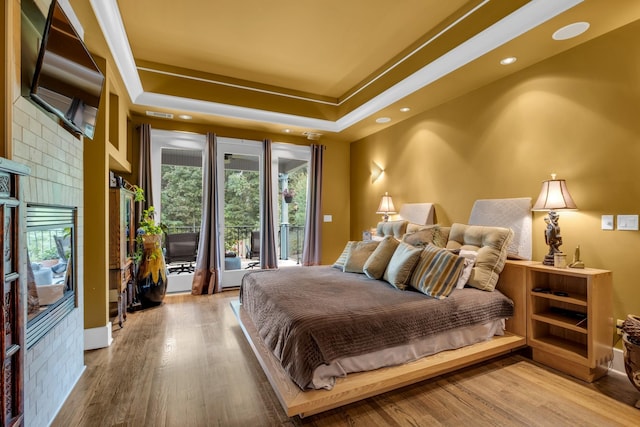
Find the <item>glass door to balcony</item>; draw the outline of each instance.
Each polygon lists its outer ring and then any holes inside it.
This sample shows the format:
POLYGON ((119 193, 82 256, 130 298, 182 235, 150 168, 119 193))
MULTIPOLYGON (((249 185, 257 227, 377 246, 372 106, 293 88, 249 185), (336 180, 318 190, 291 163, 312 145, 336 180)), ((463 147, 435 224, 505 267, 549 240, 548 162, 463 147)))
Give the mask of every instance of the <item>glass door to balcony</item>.
MULTIPOLYGON (((220 211, 221 252, 225 254, 222 263, 222 287, 239 286, 244 275, 248 272, 260 268, 260 245, 263 233, 260 225, 263 212, 264 200, 262 156, 262 142, 222 138, 218 138, 217 155, 220 211)), ((269 181, 273 188, 274 226, 276 237, 279 268, 301 264, 304 227, 306 219, 307 175, 310 153, 308 147, 288 144, 274 143, 272 147, 272 175, 269 181)))
POLYGON ((307 215, 308 168, 310 159, 309 147, 278 143, 272 145, 272 157, 274 176, 273 184, 275 189, 274 211, 277 222, 275 229, 278 234, 277 238, 278 246, 278 267, 300 265, 302 261, 302 255, 304 231, 307 215))
POLYGON ((222 273, 222 287, 238 286, 246 272, 260 268, 260 251, 262 204, 263 193, 262 184, 262 144, 257 141, 238 140, 227 138, 218 138, 217 154, 220 213, 221 252, 224 256, 221 263, 222 273))

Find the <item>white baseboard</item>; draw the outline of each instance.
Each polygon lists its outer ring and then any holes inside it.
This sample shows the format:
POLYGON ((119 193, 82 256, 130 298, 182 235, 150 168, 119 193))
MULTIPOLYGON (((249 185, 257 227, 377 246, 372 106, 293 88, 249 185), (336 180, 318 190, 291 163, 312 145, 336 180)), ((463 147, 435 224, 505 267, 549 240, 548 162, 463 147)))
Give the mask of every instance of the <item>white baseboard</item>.
POLYGON ((106 326, 96 328, 86 329, 84 331, 84 351, 89 350, 107 347, 109 347, 113 340, 112 335, 112 323, 108 322, 106 326))
POLYGON ((183 273, 179 274, 172 274, 168 276, 167 285, 167 293, 190 292, 192 288, 193 277, 194 277, 193 273, 183 273))
POLYGON ((626 376, 626 372, 624 366, 624 357, 623 350, 615 348, 613 350, 613 359, 611 369, 608 371, 618 374, 626 376))

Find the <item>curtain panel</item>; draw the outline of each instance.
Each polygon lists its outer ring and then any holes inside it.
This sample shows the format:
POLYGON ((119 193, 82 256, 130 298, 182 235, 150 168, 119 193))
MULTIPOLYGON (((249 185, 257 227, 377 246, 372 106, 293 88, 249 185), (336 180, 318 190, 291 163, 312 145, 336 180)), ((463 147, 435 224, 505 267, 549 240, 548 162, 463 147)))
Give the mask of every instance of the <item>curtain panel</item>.
POLYGON ((219 244, 219 222, 218 212, 219 202, 217 190, 217 143, 215 134, 208 133, 204 153, 205 160, 203 170, 203 205, 201 226, 197 257, 192 286, 192 295, 216 293, 222 291, 221 280, 221 266, 219 244))
POLYGON ((326 147, 323 145, 312 144, 311 147, 311 162, 309 170, 309 189, 307 199, 307 220, 305 225, 302 264, 306 266, 317 265, 321 265, 321 254, 322 200, 323 164, 324 151, 326 147))
POLYGON ((260 269, 275 269, 278 267, 277 260, 276 241, 274 225, 273 194, 273 189, 271 184, 272 168, 272 151, 271 140, 265 139, 263 142, 263 169, 262 186, 264 190, 264 196, 262 221, 261 226, 262 232, 260 254, 260 269))
POLYGON ((151 164, 151 128, 150 124, 141 124, 139 128, 140 144, 140 148, 138 186, 144 190, 145 201, 138 204, 137 219, 142 218, 142 212, 153 205, 152 181, 151 164))

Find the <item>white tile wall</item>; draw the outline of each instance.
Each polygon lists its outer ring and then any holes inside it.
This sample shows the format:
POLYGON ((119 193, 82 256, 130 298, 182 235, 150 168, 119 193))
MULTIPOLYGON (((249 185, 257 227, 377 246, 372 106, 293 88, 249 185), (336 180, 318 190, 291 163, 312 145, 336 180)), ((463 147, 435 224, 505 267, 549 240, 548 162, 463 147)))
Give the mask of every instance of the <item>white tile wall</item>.
MULTIPOLYGON (((78 207, 78 222, 76 232, 78 248, 78 259, 84 259, 83 240, 84 229, 83 180, 83 142, 64 129, 53 119, 25 98, 19 98, 14 105, 13 116, 13 160, 31 167, 31 175, 22 179, 22 203, 34 202, 78 207)), ((76 292, 80 306, 62 320, 56 327, 26 352, 24 377, 25 403, 25 427, 45 426, 50 424, 84 370, 83 277, 83 263, 76 263, 78 281, 76 292)), ((26 264, 21 267, 21 274, 26 277, 26 264)), ((25 248, 21 248, 22 259, 26 259, 25 248)), ((23 225, 25 220, 23 208, 23 225)))

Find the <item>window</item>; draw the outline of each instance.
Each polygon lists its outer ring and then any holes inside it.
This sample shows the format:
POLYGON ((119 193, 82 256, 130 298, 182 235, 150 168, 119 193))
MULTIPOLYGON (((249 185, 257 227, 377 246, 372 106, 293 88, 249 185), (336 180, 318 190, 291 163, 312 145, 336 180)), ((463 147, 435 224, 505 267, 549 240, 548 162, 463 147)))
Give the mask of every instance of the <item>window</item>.
POLYGON ((199 232, 201 223, 202 211, 202 151, 168 148, 164 148, 162 152, 161 179, 161 216, 160 221, 168 227, 168 233, 176 233, 199 232))

